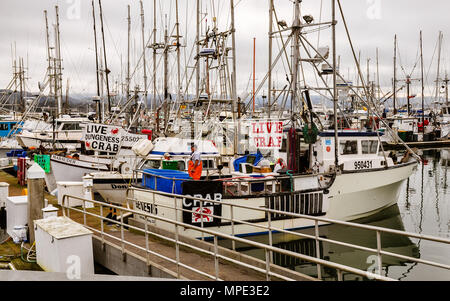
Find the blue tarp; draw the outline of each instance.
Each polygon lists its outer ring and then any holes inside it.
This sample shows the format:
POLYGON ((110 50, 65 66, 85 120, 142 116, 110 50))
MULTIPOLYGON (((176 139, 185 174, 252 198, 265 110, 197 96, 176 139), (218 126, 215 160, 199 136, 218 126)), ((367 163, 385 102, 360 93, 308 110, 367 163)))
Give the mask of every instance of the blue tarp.
POLYGON ((262 154, 258 151, 257 153, 253 154, 249 154, 235 159, 233 163, 234 171, 238 172, 239 171, 239 167, 241 163, 245 163, 249 162, 249 164, 251 159, 253 159, 248 157, 254 157, 253 165, 257 165, 263 158, 262 154))
POLYGON ((189 180, 190 178, 188 173, 174 170, 154 169, 144 169, 145 174, 143 174, 142 185, 148 188, 155 190, 169 193, 182 194, 182 190, 181 183, 185 180, 189 180), (155 177, 156 179, 156 190, 155 187, 155 177), (173 184, 175 181, 175 185, 173 184))

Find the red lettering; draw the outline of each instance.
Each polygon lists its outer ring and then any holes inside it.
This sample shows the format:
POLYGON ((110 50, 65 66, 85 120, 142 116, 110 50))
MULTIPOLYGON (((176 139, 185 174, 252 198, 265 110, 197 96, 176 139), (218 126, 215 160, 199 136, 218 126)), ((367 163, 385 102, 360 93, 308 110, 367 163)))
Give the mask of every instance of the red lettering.
POLYGON ((270 135, 269 138, 269 142, 267 147, 274 147, 274 144, 273 139, 270 135))
POLYGON ((268 133, 271 133, 272 131, 272 122, 267 122, 267 129, 268 133))
POLYGON ((277 127, 276 132, 278 133, 282 133, 283 131, 283 129, 282 122, 277 122, 277 127))

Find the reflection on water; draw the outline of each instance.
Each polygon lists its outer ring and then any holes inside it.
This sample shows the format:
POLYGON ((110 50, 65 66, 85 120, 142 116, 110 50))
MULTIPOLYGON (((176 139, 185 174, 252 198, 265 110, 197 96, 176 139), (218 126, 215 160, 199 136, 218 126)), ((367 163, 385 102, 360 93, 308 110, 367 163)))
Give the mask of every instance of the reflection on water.
MULTIPOLYGON (((387 228, 448 238, 450 233, 449 215, 450 211, 448 185, 447 178, 450 171, 450 150, 432 150, 419 153, 425 158, 424 164, 420 164, 415 172, 403 185, 398 204, 369 217, 354 222, 387 228)), ((392 234, 382 233, 381 238, 381 244, 384 251, 415 258, 419 258, 450 265, 450 246, 392 234)), ((400 280, 450 280, 450 271, 437 268, 390 256, 382 256, 383 275, 400 280)), ((371 252, 359 250, 326 242, 319 242, 319 254, 322 259, 373 272, 375 266, 371 252)), ((320 226, 320 236, 330 239, 376 249, 376 232, 339 225, 320 226)), ((273 235, 273 244, 279 248, 315 257, 317 250, 315 240, 278 233, 273 235)), ((312 276, 317 276, 317 266, 299 259, 276 253, 272 257, 275 264, 312 276)), ((263 259, 265 254, 263 250, 243 245, 236 245, 237 250, 251 256, 263 259)), ((327 280, 337 279, 336 270, 322 267, 321 272, 323 278, 327 280)), ((344 274, 344 280, 367 280, 360 276, 344 274)), ((268 244, 268 236, 259 236, 250 239, 268 244)), ((314 236, 314 229, 297 231, 314 236)), ((222 245, 230 247, 231 243, 223 240, 222 245)))

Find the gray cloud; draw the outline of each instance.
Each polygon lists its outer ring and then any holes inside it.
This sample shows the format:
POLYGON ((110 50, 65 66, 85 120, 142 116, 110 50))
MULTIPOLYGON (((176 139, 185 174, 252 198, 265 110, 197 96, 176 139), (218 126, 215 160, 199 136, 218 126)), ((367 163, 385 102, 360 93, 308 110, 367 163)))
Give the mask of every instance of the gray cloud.
MULTIPOLYGON (((2 71, 0 78, 0 87, 5 87, 11 77, 11 44, 15 43, 17 47, 17 55, 29 59, 29 87, 36 91, 38 81, 42 81, 47 66, 43 10, 48 10, 50 25, 55 21, 54 5, 60 6, 62 48, 64 63, 64 78, 70 78, 72 93, 82 92, 95 94, 95 65, 91 9, 91 0, 1 0, 0 34, 3 42, 0 48, 0 67, 2 71)), ((398 35, 400 55, 404 70, 409 71, 415 66, 419 39, 419 31, 423 29, 426 72, 430 69, 427 80, 427 94, 433 94, 432 90, 434 85, 436 57, 431 61, 435 47, 439 29, 444 32, 444 40, 442 69, 446 71, 450 67, 447 55, 447 35, 450 26, 446 12, 450 7, 450 2, 442 0, 435 0, 431 2, 412 0, 399 0, 395 1, 381 0, 341 0, 350 30, 355 48, 361 52, 362 68, 365 74, 367 58, 371 59, 371 73, 375 72, 375 50, 379 47, 379 59, 380 81, 384 91, 390 90, 392 74, 393 40, 394 34, 398 35)), ((267 41, 268 25, 268 0, 235 0, 236 7, 238 86, 240 91, 245 90, 252 71, 253 38, 256 37, 257 49, 257 79, 261 81, 268 69, 267 41)), ((108 64, 115 79, 124 73, 127 44, 127 4, 132 6, 132 37, 133 43, 132 66, 136 65, 137 58, 141 55, 139 0, 121 0, 109 1, 103 0, 105 22, 106 46, 108 54, 108 64)), ((195 0, 179 0, 182 35, 187 39, 187 48, 182 50, 189 55, 195 35, 195 0)), ((338 22, 338 50, 341 57, 341 72, 354 78, 355 69, 341 21, 338 22)), ((175 0, 158 0, 158 41, 162 41, 163 27, 166 18, 161 12, 167 14, 169 30, 173 28, 175 17, 174 11, 175 0)), ((213 11, 216 12, 222 31, 229 22, 228 0, 218 0, 212 8, 211 1, 204 1, 204 11, 208 10, 207 23, 211 24, 213 11)), ((292 18, 292 2, 285 0, 275 0, 278 17, 290 23, 292 18)), ((320 0, 304 0, 302 6, 302 14, 312 14, 318 22, 320 10, 320 0)), ((147 39, 151 32, 153 24, 153 0, 144 0, 147 39)), ((329 21, 330 1, 323 1, 322 19, 329 21)), ((321 45, 330 45, 330 33, 324 31, 321 35, 321 45)), ((280 80, 279 86, 284 85, 284 72, 281 64, 277 69, 280 73, 273 78, 280 80)), ((134 82, 142 85, 142 71, 139 67, 134 82)), ((305 76, 314 84, 315 80, 310 69, 305 76)), ((317 43, 317 34, 309 34, 311 41, 317 43)), ((151 54, 149 50, 148 61, 151 65, 151 54)), ((399 65, 399 75, 403 71, 399 65)), ((96 27, 100 27, 98 18, 96 27)), ((417 64, 415 72, 419 70, 417 64)))

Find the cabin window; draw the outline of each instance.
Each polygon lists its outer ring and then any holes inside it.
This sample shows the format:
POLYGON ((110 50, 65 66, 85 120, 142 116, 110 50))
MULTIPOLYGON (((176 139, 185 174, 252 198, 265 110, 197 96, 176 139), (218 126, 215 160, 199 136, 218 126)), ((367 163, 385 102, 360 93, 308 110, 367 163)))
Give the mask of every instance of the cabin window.
POLYGON ((342 141, 341 140, 339 150, 340 148, 340 154, 343 155, 349 155, 358 154, 357 142, 356 140, 352 141, 348 140, 349 141, 342 141))
POLYGON ((81 129, 78 123, 75 123, 71 124, 63 124, 62 130, 65 131, 77 130, 81 130, 81 129))
POLYGON ((361 141, 362 150, 362 154, 374 154, 378 153, 378 141, 361 141))
POLYGON ((1 131, 5 131, 9 130, 8 124, 6 123, 2 123, 4 124, 0 124, 0 129, 1 131))
POLYGON ((202 165, 203 165, 202 167, 206 169, 210 169, 214 168, 214 160, 202 160, 202 165))
POLYGON ((178 170, 181 171, 185 171, 186 169, 186 165, 185 161, 180 160, 177 162, 178 170))
POLYGON ((161 165, 161 161, 159 160, 148 160, 143 164, 142 169, 159 169, 161 165))

